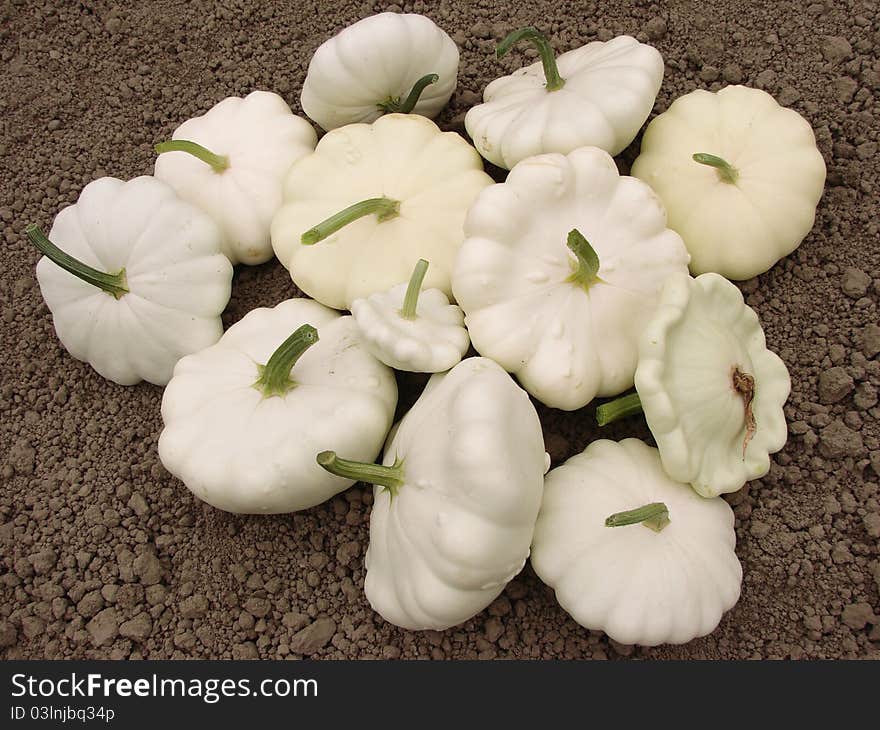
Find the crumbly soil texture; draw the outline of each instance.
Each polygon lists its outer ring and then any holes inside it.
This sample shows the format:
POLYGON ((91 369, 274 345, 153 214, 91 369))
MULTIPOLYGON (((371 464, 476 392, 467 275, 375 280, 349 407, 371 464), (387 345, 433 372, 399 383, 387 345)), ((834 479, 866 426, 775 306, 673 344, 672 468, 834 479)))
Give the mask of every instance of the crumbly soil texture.
MULTIPOLYGON (((880 14, 871 0, 690 3, 463 0, 406 3, 239 0, 129 3, 4 0, 0 6, 0 303, 0 389, 0 657, 11 658, 813 658, 880 658, 880 406, 878 138, 880 14), (125 178, 153 172, 153 144, 167 138, 177 125, 225 98, 258 88, 278 91, 298 113, 300 88, 312 53, 323 40, 358 19, 383 10, 425 12, 450 33, 462 50, 458 89, 438 123, 464 134, 463 118, 489 81, 535 57, 523 47, 496 61, 493 44, 516 26, 535 24, 548 33, 559 51, 626 33, 657 46, 667 63, 655 115, 683 93, 741 83, 765 89, 811 122, 829 172, 814 230, 795 253, 741 288, 765 327, 768 343, 790 367, 793 389, 785 409, 791 436, 767 476, 726 497, 733 507, 744 577, 742 598, 713 634, 685 645, 644 648, 620 645, 570 619, 528 566, 482 614, 446 632, 405 632, 385 622, 371 610, 362 592, 372 490, 359 484, 309 512, 272 517, 230 515, 201 503, 163 469, 157 455, 162 389, 146 384, 126 388, 107 381, 63 351, 35 280, 36 254, 22 232, 31 221, 48 230, 54 216, 91 180, 105 174, 125 178)), ((228 327, 251 309, 301 295, 275 260, 263 266, 238 268, 224 323, 228 327)), ((599 437, 593 404, 573 414, 539 408, 548 449, 556 465, 599 437)), ((603 437, 650 436, 637 418, 607 426, 603 437)), ((401 412, 415 400, 426 378, 400 375, 401 412)), ((625 174, 639 150, 639 138, 618 159, 625 174)))

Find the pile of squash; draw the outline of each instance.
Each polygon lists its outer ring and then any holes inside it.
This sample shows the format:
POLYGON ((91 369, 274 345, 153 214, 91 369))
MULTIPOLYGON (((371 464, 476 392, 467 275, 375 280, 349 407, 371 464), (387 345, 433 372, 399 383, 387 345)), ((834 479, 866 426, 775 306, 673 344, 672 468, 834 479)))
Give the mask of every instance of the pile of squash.
POLYGON ((154 176, 95 180, 56 219, 47 237, 34 225, 26 233, 42 253, 36 273, 62 345, 106 378, 125 386, 145 380, 165 387, 159 453, 162 463, 204 502, 231 512, 265 514, 308 509, 360 481, 375 485, 364 588, 368 601, 383 618, 406 629, 446 629, 483 611, 528 560, 577 622, 627 644, 682 643, 712 631, 739 598, 742 570, 735 554, 734 514, 721 495, 765 474, 788 434, 783 409, 790 387, 787 368, 766 346, 759 319, 730 280, 762 274, 798 246, 811 229, 826 175, 809 123, 762 91, 738 86, 683 95, 648 125, 631 176, 620 176, 613 157, 631 143, 651 113, 665 70, 659 51, 626 35, 555 55, 547 38, 531 27, 514 31, 496 47, 499 58, 524 41, 535 46, 540 60, 490 83, 464 122, 473 143, 432 123, 456 89, 459 53, 452 39, 426 16, 383 13, 355 23, 319 47, 311 61, 301 95, 302 110, 326 132, 322 137, 279 96, 266 90, 224 100, 158 145, 154 176), (597 441, 551 471, 533 398, 553 408, 576 411, 598 398, 621 396, 598 407, 599 424, 643 412, 657 448, 635 439, 597 441), (275 255, 305 295, 252 311, 224 333, 220 317, 230 297, 233 266, 264 263, 275 255), (412 409, 393 426, 397 397, 394 369, 434 374, 412 409), (510 173, 497 185, 483 170, 483 158, 510 173))

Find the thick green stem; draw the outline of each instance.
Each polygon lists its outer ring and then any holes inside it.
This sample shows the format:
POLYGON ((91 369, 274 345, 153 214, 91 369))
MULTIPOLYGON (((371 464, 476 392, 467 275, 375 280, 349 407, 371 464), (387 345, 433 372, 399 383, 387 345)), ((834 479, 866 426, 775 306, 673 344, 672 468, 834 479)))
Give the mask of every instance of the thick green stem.
POLYGON ((227 156, 215 154, 198 143, 186 140, 170 140, 155 145, 155 151, 159 154, 176 151, 185 152, 192 155, 203 162, 211 166, 216 173, 221 173, 229 167, 229 161, 227 156))
POLYGON ((663 502, 654 502, 635 509, 610 515, 605 521, 605 527, 621 527, 636 524, 640 524, 658 533, 670 523, 668 508, 663 502))
POLYGON ((403 461, 397 457, 392 467, 343 459, 338 457, 334 451, 323 451, 317 455, 316 460, 319 465, 327 471, 337 476, 380 486, 388 490, 393 498, 405 481, 403 461))
POLYGON ((601 427, 620 419, 642 413, 643 411, 640 399, 638 393, 635 392, 603 404, 598 407, 596 411, 597 424, 601 427))
POLYGON ((578 267, 568 278, 569 282, 575 283, 587 289, 599 280, 598 273, 601 264, 595 251, 587 240, 576 228, 568 233, 567 246, 576 255, 578 262, 578 267))
POLYGON ((399 113, 408 114, 414 109, 426 87, 437 82, 439 78, 438 74, 432 73, 424 76, 417 80, 406 98, 402 102, 400 97, 389 97, 386 101, 377 105, 386 113, 399 113))
POLYGON ((400 311, 401 316, 405 319, 411 320, 416 318, 417 305, 423 281, 429 265, 428 260, 420 259, 416 264, 408 284, 404 300, 403 305, 400 311))
POLYGON ((300 242, 304 245, 313 245, 328 237, 350 223, 367 215, 376 214, 379 222, 383 222, 399 215, 400 201, 390 199, 385 197, 364 200, 354 204, 331 216, 314 227, 302 234, 300 242))
POLYGON ((263 393, 264 397, 283 396, 297 385, 290 376, 291 371, 298 360, 308 348, 315 344, 319 339, 317 330, 309 324, 304 324, 288 337, 275 351, 265 365, 259 367, 259 377, 253 386, 263 393))
POLYGON ((530 42, 536 47, 542 63, 546 81, 546 88, 549 92, 561 89, 565 83, 564 79, 560 76, 553 51, 547 38, 533 27, 525 27, 512 32, 497 45, 496 54, 498 58, 503 57, 514 45, 523 40, 530 42))
POLYGON ((739 175, 739 171, 724 159, 712 154, 704 153, 696 153, 691 157, 695 162, 715 168, 719 178, 723 183, 734 184, 737 180, 739 175))
POLYGON ((26 233, 30 241, 48 258, 58 266, 84 281, 104 291, 118 300, 128 292, 125 268, 116 273, 103 272, 85 264, 56 247, 36 225, 31 225, 26 228, 26 233))

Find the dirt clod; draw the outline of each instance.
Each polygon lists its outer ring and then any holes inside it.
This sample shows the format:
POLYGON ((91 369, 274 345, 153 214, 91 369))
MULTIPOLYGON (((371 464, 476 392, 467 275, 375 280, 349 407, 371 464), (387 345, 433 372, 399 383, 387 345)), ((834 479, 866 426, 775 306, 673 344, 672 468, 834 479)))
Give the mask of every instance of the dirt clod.
POLYGON ((86 629, 91 637, 92 641, 95 646, 102 646, 112 641, 118 635, 118 615, 115 608, 111 607, 101 611, 86 625, 86 629))
POLYGON ((826 37, 822 45, 822 53, 826 60, 832 63, 839 63, 852 57, 852 48, 847 39, 839 36, 826 37))
POLYGON ((76 605, 77 612, 85 618, 90 618, 96 615, 105 605, 105 600, 100 591, 94 590, 86 594, 76 605))
POLYGON ((863 519, 864 524, 868 536, 874 539, 880 539, 880 513, 869 513, 863 519))
POLYGON ((866 601, 848 605, 844 609, 842 615, 842 620, 845 625, 854 630, 861 630, 868 624, 872 624, 877 623, 877 618, 873 613, 871 606, 866 601))
POLYGON ((667 24, 665 19, 661 17, 654 17, 646 23, 645 30, 649 39, 653 41, 659 40, 665 37, 667 32, 667 24))
POLYGON ((863 450, 863 441, 861 435, 847 426, 839 418, 831 423, 822 430, 820 437, 820 453, 827 458, 836 459, 841 457, 858 455, 863 450))
POLYGON ((149 614, 145 612, 141 612, 131 619, 122 623, 119 627, 119 635, 133 640, 139 642, 143 641, 150 636, 152 629, 152 620, 149 614))
POLYGON ((872 324, 866 326, 861 333, 861 345, 863 354, 869 358, 875 357, 880 351, 880 325, 872 324))
POLYGON ((854 381, 845 368, 837 366, 825 371, 820 374, 818 386, 820 402, 826 404, 837 403, 847 396, 854 389, 854 381))
POLYGON ((156 584, 160 582, 162 578, 164 570, 161 563, 154 553, 148 551, 142 554, 135 559, 132 566, 134 574, 138 577, 142 584, 147 586, 156 584))
POLYGON ((336 631, 336 623, 330 618, 320 618, 299 631, 290 639, 289 646, 293 652, 306 655, 311 655, 328 643, 336 631))
MULTIPOLYGON (((872 282, 871 277, 867 274, 859 269, 851 267, 846 269, 842 281, 842 287, 845 294, 851 298, 858 299, 865 296, 872 282)), ((852 93, 845 94, 851 99, 852 93)), ((853 93, 856 85, 853 80, 853 93)), ((847 84, 846 91, 850 90, 847 84)))
POLYGON ((207 599, 204 595, 197 594, 184 599, 179 606, 180 614, 183 618, 192 619, 203 617, 208 612, 209 604, 207 599))
POLYGON ((17 631, 14 625, 9 620, 2 620, 0 623, 0 648, 10 647, 16 644, 17 640, 17 631))

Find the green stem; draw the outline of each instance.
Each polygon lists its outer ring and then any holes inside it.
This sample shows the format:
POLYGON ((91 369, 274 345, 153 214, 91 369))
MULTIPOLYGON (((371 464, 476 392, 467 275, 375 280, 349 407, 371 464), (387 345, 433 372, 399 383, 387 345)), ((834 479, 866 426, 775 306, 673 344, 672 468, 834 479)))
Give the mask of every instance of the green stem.
POLYGON ((695 162, 715 168, 720 180, 725 183, 732 184, 737 181, 739 174, 738 170, 724 159, 715 155, 704 153, 696 153, 691 157, 695 162))
POLYGON ((635 392, 603 404, 598 407, 596 411, 597 424, 601 427, 620 419, 644 412, 643 411, 639 395, 635 392))
POLYGON ((203 162, 211 166, 216 173, 221 173, 229 167, 229 160, 227 156, 215 154, 206 148, 196 142, 185 140, 170 140, 155 145, 155 151, 159 154, 176 151, 185 152, 192 155, 203 162))
POLYGON ((643 506, 639 508, 610 515, 605 521, 605 527, 617 527, 640 524, 658 533, 670 523, 668 508, 663 502, 655 502, 643 506))
POLYGON ((568 277, 568 281, 578 284, 587 289, 599 280, 598 274, 600 264, 598 256, 593 248, 587 240, 576 228, 568 233, 567 246, 576 255, 578 262, 578 268, 568 277))
POLYGON ((396 458, 392 466, 387 466, 343 459, 338 457, 334 451, 323 451, 317 455, 316 460, 319 465, 327 471, 337 476, 353 480, 372 484, 383 487, 391 493, 392 498, 397 495, 398 490, 405 482, 403 463, 402 459, 396 458))
POLYGON ((411 320, 416 318, 416 313, 417 305, 423 281, 429 265, 428 260, 420 259, 416 264, 408 284, 404 300, 403 305, 400 311, 401 316, 405 319, 411 320))
POLYGON ((401 101, 400 97, 389 97, 386 101, 377 105, 386 113, 400 113, 407 114, 412 112, 425 88, 430 85, 436 83, 439 79, 439 75, 432 73, 424 76, 417 80, 405 100, 401 101))
POLYGON ((400 201, 383 197, 360 201, 331 216, 301 235, 301 245, 312 245, 328 237, 350 223, 362 217, 372 214, 376 214, 379 222, 383 222, 399 215, 400 201))
POLYGON ((532 43, 536 48, 540 56, 546 81, 546 88, 549 92, 561 89, 565 83, 564 79, 560 76, 553 51, 547 38, 533 27, 525 27, 512 32, 497 45, 496 54, 498 58, 502 57, 516 44, 522 40, 532 43))
POLYGON ((61 250, 47 238, 37 225, 29 225, 26 229, 26 234, 31 242, 49 259, 63 269, 84 281, 103 290, 118 300, 128 292, 126 274, 124 268, 113 274, 101 271, 85 264, 61 250))
POLYGON ((316 343, 319 339, 317 330, 309 324, 304 324, 289 336, 274 352, 265 366, 259 366, 259 377, 253 386, 263 393, 264 397, 283 396, 297 384, 290 377, 291 370, 307 349, 316 343))

